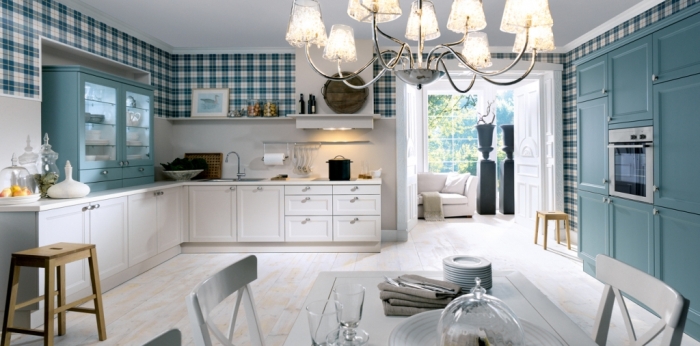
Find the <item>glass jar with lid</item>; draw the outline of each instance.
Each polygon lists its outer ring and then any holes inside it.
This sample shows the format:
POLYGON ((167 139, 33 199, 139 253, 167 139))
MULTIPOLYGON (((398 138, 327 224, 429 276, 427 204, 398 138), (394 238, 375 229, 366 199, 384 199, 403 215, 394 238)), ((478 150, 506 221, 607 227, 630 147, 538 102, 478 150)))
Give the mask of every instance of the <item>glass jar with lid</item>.
POLYGON ((278 117, 279 115, 278 101, 273 99, 269 99, 264 102, 262 107, 263 109, 263 116, 266 117, 278 117))
POLYGON ((261 107, 260 100, 254 99, 250 99, 248 100, 247 115, 250 117, 256 117, 261 116, 261 107))
POLYGON ((15 204, 32 202, 37 200, 41 197, 35 193, 36 189, 36 184, 34 176, 25 168, 19 165, 18 160, 13 153, 12 160, 12 166, 3 169, 0 173, 0 204, 15 204))
POLYGON ((502 301, 492 296, 486 294, 486 290, 480 286, 481 280, 476 277, 476 286, 472 289, 471 293, 455 299, 446 307, 441 315, 438 326, 438 332, 440 336, 439 346, 502 345, 524 345, 524 333, 520 321, 511 309, 502 301))
POLYGON ((38 172, 40 176, 39 180, 39 189, 42 197, 47 197, 47 190, 58 181, 59 175, 59 171, 55 161, 58 159, 58 153, 52 150, 49 141, 48 133, 44 137, 44 142, 39 153, 38 172))

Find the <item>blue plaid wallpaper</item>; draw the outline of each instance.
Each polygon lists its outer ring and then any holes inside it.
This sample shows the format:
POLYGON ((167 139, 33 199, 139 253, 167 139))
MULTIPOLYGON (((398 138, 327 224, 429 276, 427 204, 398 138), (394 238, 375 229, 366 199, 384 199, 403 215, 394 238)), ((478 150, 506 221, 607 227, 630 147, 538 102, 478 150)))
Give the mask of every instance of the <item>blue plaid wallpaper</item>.
POLYGON ((191 92, 192 88, 230 88, 230 109, 240 109, 245 106, 248 99, 275 99, 279 101, 280 115, 295 114, 296 97, 295 92, 295 54, 202 54, 198 55, 172 55, 172 90, 171 95, 172 117, 190 117, 191 92))
POLYGON ((159 116, 167 116, 169 109, 171 58, 169 53, 137 39, 69 8, 52 0, 2 0, 0 35, 2 39, 1 53, 2 65, 2 94, 14 96, 39 99, 41 82, 40 78, 40 35, 116 61, 151 72, 152 83, 155 88, 154 102, 155 114, 159 116))

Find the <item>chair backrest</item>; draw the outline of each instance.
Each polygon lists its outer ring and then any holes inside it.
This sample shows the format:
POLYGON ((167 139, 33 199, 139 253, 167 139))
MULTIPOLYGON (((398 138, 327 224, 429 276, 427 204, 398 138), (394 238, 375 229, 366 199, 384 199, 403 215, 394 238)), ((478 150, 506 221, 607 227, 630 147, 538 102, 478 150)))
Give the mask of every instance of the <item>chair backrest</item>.
POLYGON ((175 328, 165 332, 143 345, 144 346, 172 346, 181 345, 181 333, 179 329, 175 328))
POLYGON ((593 331, 593 337, 598 345, 606 345, 607 338, 614 301, 617 301, 632 345, 645 345, 663 333, 660 345, 680 345, 690 302, 668 285, 660 280, 648 274, 628 265, 604 255, 597 255, 596 260, 596 278, 605 284, 603 295, 599 307, 593 331), (628 295, 655 312, 661 319, 645 334, 637 339, 623 298, 622 292, 628 295))
POLYGON ((186 298, 187 307, 193 329, 194 344, 198 346, 212 346, 210 331, 222 345, 233 346, 232 341, 236 318, 241 301, 243 302, 252 345, 264 346, 264 338, 255 307, 250 283, 257 279, 257 257, 252 255, 236 262, 200 283, 194 289, 186 298), (209 320, 209 313, 220 303, 235 292, 239 292, 237 298, 229 327, 228 337, 224 336, 214 323, 209 320))

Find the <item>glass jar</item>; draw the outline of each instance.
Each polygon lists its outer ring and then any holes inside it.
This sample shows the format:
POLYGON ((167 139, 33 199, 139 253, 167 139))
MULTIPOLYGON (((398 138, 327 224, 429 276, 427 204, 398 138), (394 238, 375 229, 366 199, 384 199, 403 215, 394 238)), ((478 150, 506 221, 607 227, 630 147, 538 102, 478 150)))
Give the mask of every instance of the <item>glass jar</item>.
POLYGON ((524 345, 524 333, 519 320, 511 309, 502 301, 492 296, 486 294, 486 290, 480 286, 481 280, 476 277, 476 286, 472 288, 471 293, 455 299, 446 307, 441 315, 438 326, 438 332, 440 336, 439 346, 476 345, 524 345))
POLYGON ((27 136, 27 145, 23 154, 19 156, 19 164, 24 167, 28 170, 30 174, 38 174, 37 163, 39 155, 33 152, 33 149, 30 142, 30 138, 31 137, 27 136))
POLYGON ((7 204, 7 200, 5 198, 25 197, 35 195, 36 187, 35 177, 25 168, 19 165, 18 160, 13 153, 12 160, 12 166, 3 169, 0 173, 0 198, 3 204, 7 204))
POLYGON ((268 117, 278 117, 279 115, 278 101, 273 99, 269 100, 266 100, 263 105, 263 116, 268 117))
POLYGON ((256 117, 261 116, 261 108, 260 101, 255 99, 249 99, 248 102, 247 112, 249 117, 256 117))
POLYGON ((40 159, 38 163, 39 185, 39 189, 42 197, 47 197, 47 190, 59 180, 59 171, 55 161, 58 159, 58 154, 51 149, 51 145, 49 143, 49 139, 48 134, 45 134, 44 139, 44 143, 41 147, 39 154, 40 159))

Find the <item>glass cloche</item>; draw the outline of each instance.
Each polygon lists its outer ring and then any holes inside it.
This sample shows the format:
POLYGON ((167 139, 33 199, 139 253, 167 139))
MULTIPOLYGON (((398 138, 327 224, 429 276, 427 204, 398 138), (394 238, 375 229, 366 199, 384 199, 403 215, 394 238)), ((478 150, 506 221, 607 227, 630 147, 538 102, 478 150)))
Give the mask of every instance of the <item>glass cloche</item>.
POLYGON ((13 153, 12 162, 12 166, 3 169, 0 173, 0 204, 11 204, 32 202, 38 200, 39 195, 35 194, 36 184, 34 177, 27 169, 19 165, 16 157, 13 153))
POLYGON ((510 308, 500 300, 492 296, 486 294, 486 290, 480 286, 481 279, 476 278, 476 285, 469 294, 460 297, 452 301, 443 311, 438 326, 438 335, 440 335, 440 341, 438 345, 445 346, 509 345, 524 345, 524 332, 518 319, 510 308))

